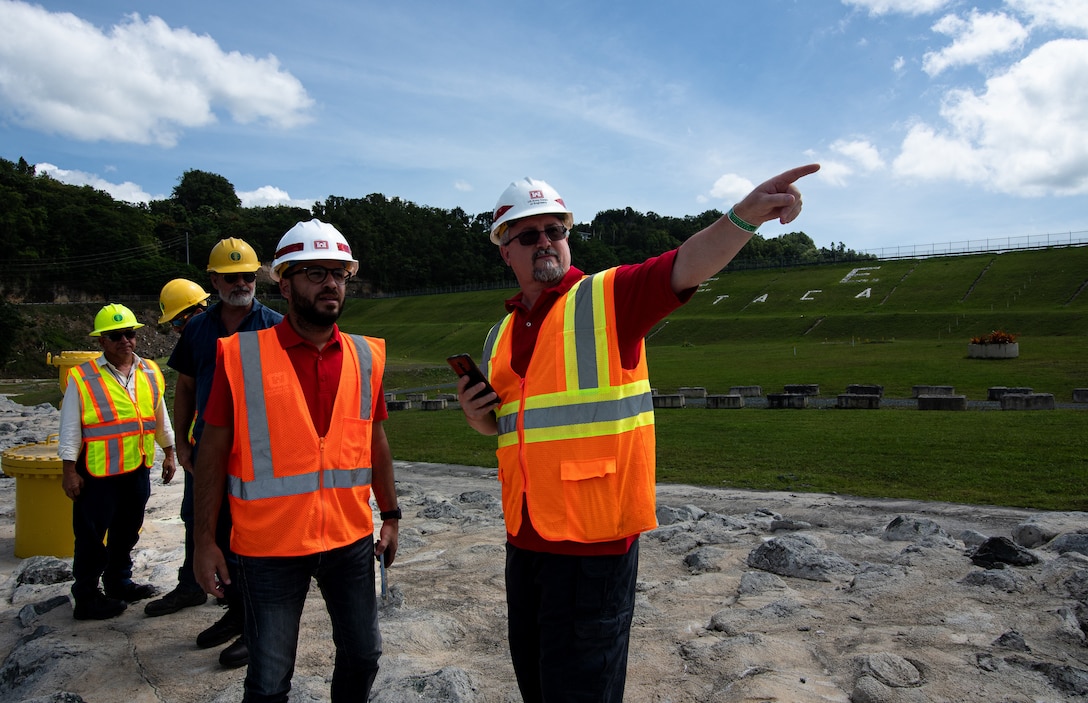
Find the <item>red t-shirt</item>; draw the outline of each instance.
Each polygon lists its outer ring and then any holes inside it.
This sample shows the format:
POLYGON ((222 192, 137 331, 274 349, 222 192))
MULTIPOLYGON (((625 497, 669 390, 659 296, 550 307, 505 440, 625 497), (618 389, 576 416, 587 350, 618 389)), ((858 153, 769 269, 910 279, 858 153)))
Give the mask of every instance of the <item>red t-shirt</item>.
MULTIPOLYGON (((315 428, 319 436, 324 436, 328 430, 343 362, 343 353, 338 326, 334 326, 332 337, 323 350, 319 350, 311 343, 301 338, 285 318, 273 327, 280 343, 287 352, 300 383, 315 428)), ((204 413, 205 423, 223 427, 232 427, 234 419, 233 399, 222 361, 221 347, 217 352, 216 366, 210 394, 204 413)), ((374 423, 384 421, 388 416, 383 391, 378 396, 373 419, 374 423)))
MULTIPOLYGON (((652 327, 690 299, 696 289, 688 289, 678 296, 672 291, 671 278, 676 249, 638 264, 618 266, 614 281, 615 301, 621 362, 626 369, 634 368, 640 361, 641 342, 652 327)), ((528 367, 541 324, 556 301, 585 275, 572 266, 559 283, 543 291, 531 309, 524 305, 521 292, 506 301, 506 309, 515 314, 512 323, 512 369, 523 377, 528 367)), ((508 541, 516 547, 539 552, 573 555, 625 554, 638 535, 610 542, 590 543, 546 540, 537 533, 529 518, 526 499, 523 503, 523 521, 519 535, 506 534, 508 541)))

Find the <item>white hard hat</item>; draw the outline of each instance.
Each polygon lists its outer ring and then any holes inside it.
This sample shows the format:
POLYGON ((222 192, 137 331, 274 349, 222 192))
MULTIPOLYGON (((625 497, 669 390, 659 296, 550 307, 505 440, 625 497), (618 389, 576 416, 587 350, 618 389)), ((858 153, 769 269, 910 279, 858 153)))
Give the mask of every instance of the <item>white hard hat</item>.
POLYGON ((345 267, 352 276, 358 272, 359 264, 352 256, 350 245, 344 237, 333 225, 314 219, 306 222, 299 222, 284 234, 277 246, 271 269, 271 277, 273 281, 279 281, 283 272, 292 264, 303 261, 322 260, 346 261, 345 267))
POLYGON ((513 182, 504 192, 495 206, 490 234, 491 241, 497 245, 502 243, 502 236, 510 222, 530 216, 545 214, 555 214, 564 215, 564 223, 568 230, 573 226, 573 215, 555 189, 543 181, 527 177, 521 180, 513 182))

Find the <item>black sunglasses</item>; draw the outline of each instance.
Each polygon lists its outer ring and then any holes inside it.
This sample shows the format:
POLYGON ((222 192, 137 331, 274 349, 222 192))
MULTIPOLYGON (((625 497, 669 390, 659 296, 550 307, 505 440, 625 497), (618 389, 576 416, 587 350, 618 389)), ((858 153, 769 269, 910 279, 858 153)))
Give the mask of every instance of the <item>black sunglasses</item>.
POLYGON ((569 231, 566 227, 559 225, 552 225, 541 230, 529 229, 521 232, 506 239, 505 244, 509 244, 516 239, 523 246, 533 246, 538 242, 541 232, 546 235, 549 241, 560 241, 566 238, 569 231))
POLYGON ((221 274, 224 281, 228 284, 234 285, 240 277, 245 283, 251 283, 255 281, 256 277, 256 272, 245 272, 243 273, 233 273, 221 274))
POLYGON ((123 338, 131 340, 136 337, 136 331, 133 329, 123 330, 113 331, 106 333, 106 337, 113 342, 119 342, 123 338))

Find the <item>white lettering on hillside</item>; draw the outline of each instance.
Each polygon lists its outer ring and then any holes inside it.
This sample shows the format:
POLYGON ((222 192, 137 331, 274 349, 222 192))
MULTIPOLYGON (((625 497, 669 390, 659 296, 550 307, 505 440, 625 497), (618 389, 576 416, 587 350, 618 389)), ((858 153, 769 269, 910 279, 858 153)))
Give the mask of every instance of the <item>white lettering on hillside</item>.
POLYGON ((722 300, 730 298, 729 297, 729 295, 718 295, 713 304, 714 305, 715 305, 722 300))
POLYGON ((854 295, 855 299, 866 298, 871 298, 871 288, 867 288, 861 292, 855 296, 854 295))
POLYGON ((881 268, 880 266, 875 266, 871 267, 862 267, 856 268, 849 272, 839 283, 844 284, 852 282, 876 282, 880 280, 876 278, 871 278, 869 272, 877 270, 881 268))
POLYGON ((767 302, 768 298, 768 294, 764 294, 751 301, 754 303, 763 303, 767 302))
POLYGON ((813 289, 815 290, 810 290, 805 293, 799 300, 806 301, 813 301, 814 299, 811 294, 817 293, 821 293, 823 289, 813 289))

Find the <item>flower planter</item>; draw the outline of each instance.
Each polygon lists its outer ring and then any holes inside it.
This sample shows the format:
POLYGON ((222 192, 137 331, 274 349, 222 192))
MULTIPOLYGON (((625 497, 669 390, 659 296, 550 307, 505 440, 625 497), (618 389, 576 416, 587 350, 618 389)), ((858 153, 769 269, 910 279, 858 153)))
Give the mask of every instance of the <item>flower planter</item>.
POLYGON ((980 344, 970 343, 968 346, 968 358, 996 359, 1002 359, 1017 358, 1019 355, 1019 345, 1017 341, 1010 343, 986 344, 980 344))

